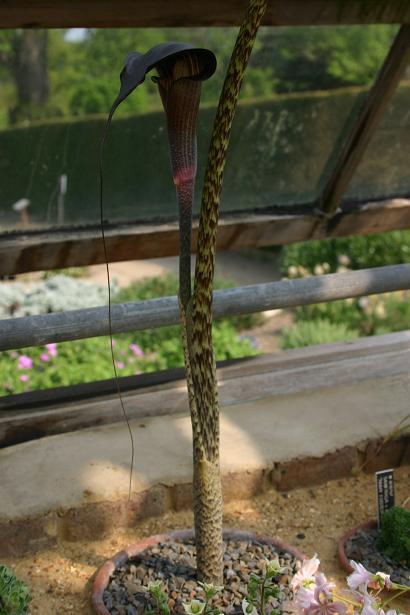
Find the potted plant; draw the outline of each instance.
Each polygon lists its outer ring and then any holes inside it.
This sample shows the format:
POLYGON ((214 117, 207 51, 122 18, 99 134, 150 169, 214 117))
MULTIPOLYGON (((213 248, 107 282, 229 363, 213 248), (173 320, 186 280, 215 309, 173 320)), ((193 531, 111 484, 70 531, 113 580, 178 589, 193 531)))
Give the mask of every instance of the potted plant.
MULTIPOLYGON (((232 124, 242 81, 258 28, 267 6, 267 0, 250 0, 247 13, 238 35, 227 72, 215 118, 206 168, 198 232, 196 265, 193 288, 191 288, 191 245, 192 205, 196 172, 196 122, 202 81, 214 73, 216 62, 212 52, 179 43, 160 44, 144 55, 136 52, 129 54, 122 72, 120 93, 109 114, 108 127, 116 108, 144 79, 149 70, 156 67, 157 75, 152 79, 157 82, 167 119, 172 171, 179 207, 180 241, 179 298, 181 327, 193 437, 193 478, 194 532, 178 532, 166 537, 157 536, 127 549, 105 564, 98 574, 94 584, 93 604, 98 613, 108 613, 103 601, 103 589, 114 570, 122 567, 129 559, 150 548, 148 555, 158 553, 158 545, 166 539, 184 540, 189 547, 178 547, 184 551, 186 584, 190 582, 190 575, 194 574, 196 582, 218 585, 223 584, 222 496, 219 457, 219 413, 215 361, 212 342, 212 300, 216 238, 219 204, 226 156, 232 124), (191 559, 193 544, 196 552, 196 571, 191 559)), ((296 561, 302 557, 299 552, 279 542, 258 537, 258 548, 263 563, 279 550, 282 556, 281 565, 286 562, 291 574, 296 571, 296 561)), ((248 533, 226 532, 224 538, 234 542, 244 558, 255 556, 247 552, 246 545, 255 541, 256 537, 248 533)), ((243 584, 235 568, 236 562, 232 562, 231 577, 239 596, 244 596, 243 584)), ((143 570, 139 570, 141 585, 149 580, 143 570)), ((173 577, 180 577, 174 570, 173 577)))
POLYGON ((351 573, 354 569, 353 560, 375 573, 381 570, 389 574, 393 582, 410 588, 410 511, 402 507, 394 506, 383 512, 380 518, 380 528, 376 520, 372 520, 357 526, 347 532, 339 542, 338 549, 339 559, 343 567, 351 573))

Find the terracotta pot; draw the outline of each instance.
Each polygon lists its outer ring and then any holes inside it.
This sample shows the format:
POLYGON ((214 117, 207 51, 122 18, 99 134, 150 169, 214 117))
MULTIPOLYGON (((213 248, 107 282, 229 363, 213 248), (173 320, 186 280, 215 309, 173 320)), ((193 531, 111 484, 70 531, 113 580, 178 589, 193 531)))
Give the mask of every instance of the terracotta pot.
MULTIPOLYGON (((126 563, 128 559, 133 558, 149 547, 164 541, 181 540, 185 540, 193 538, 194 534, 193 530, 182 530, 172 532, 168 534, 156 535, 150 537, 142 540, 121 551, 102 565, 97 572, 92 587, 92 605, 95 612, 99 615, 110 615, 103 602, 103 595, 104 591, 108 585, 111 577, 115 570, 126 563)), ((267 544, 273 545, 279 549, 288 552, 299 559, 305 559, 305 556, 295 548, 283 542, 277 538, 270 538, 249 532, 245 531, 227 529, 223 531, 223 535, 224 539, 257 541, 267 544)))
POLYGON ((339 560, 342 566, 349 574, 353 572, 353 568, 352 568, 346 555, 345 549, 346 543, 350 538, 360 530, 364 531, 377 528, 378 525, 376 520, 371 520, 364 523, 358 525, 346 532, 339 541, 338 546, 338 554, 339 560))

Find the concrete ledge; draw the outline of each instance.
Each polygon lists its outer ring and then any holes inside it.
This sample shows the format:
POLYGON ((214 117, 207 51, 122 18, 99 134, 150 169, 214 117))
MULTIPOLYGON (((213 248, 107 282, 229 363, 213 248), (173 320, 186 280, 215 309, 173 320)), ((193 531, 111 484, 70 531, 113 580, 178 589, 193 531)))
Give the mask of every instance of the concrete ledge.
MULTIPOLYGON (((27 552, 33 552, 54 546, 61 540, 71 541, 84 540, 99 540, 110 534, 118 527, 133 527, 142 519, 192 507, 192 484, 188 482, 169 486, 157 485, 146 491, 133 495, 130 502, 126 497, 116 501, 91 502, 53 512, 14 519, 0 519, 0 557, 18 556, 27 552)), ((313 486, 327 481, 356 475, 360 469, 369 470, 366 466, 367 456, 370 455, 371 471, 410 464, 410 438, 400 440, 386 445, 379 454, 375 455, 381 444, 381 439, 363 444, 357 448, 349 447, 319 457, 304 457, 280 464, 275 464, 273 469, 237 472, 222 476, 224 502, 240 499, 248 499, 273 487, 281 491, 285 491, 304 486, 313 486), (363 460, 359 467, 359 460, 363 460)))
MULTIPOLYGON (((409 440, 391 441, 379 451, 379 444, 408 413, 409 372, 408 338, 395 337, 400 346, 394 356, 392 336, 384 336, 388 341, 378 338, 349 344, 349 353, 342 353, 346 346, 336 345, 325 348, 320 359, 320 349, 306 349, 298 354, 293 365, 285 357, 278 359, 274 374, 268 370, 269 361, 265 359, 263 375, 266 386, 255 401, 230 402, 221 408, 221 466, 225 500, 248 498, 272 486, 282 491, 356 474, 361 470, 369 472, 410 462, 409 440), (277 395, 267 394, 270 379, 277 383, 281 379, 288 382, 277 395), (298 387, 298 377, 306 373, 310 364, 312 381, 298 387), (375 361, 381 368, 372 372, 375 361), (381 367, 384 360, 386 367, 384 376, 381 367), (341 383, 338 366, 344 375, 341 383), (320 376, 315 383, 314 370, 320 376)), ((131 502, 127 502, 130 458, 129 438, 124 424, 117 423, 51 436, 0 450, 0 555, 10 555, 50 545, 61 539, 100 538, 117 526, 133 526, 139 519, 191 506, 192 445, 190 419, 185 413, 133 419, 131 423, 136 447, 131 502)), ((253 377, 239 372, 236 379, 232 375, 231 390, 236 386, 238 397, 253 377)), ((260 383, 261 374, 255 370, 252 376, 260 383)), ((156 400, 164 400, 165 390, 156 400)))

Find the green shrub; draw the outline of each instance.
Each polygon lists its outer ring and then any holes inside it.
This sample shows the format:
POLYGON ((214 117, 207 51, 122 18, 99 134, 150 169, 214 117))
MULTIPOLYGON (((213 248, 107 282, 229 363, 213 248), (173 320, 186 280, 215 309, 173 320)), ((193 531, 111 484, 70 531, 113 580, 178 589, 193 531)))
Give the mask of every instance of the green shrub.
POLYGON ((22 615, 28 612, 28 608, 31 598, 29 591, 26 585, 15 577, 9 568, 4 565, 0 565, 0 615, 22 615))
MULTIPOLYGON (((283 333, 282 346, 286 348, 337 341, 354 337, 381 334, 408 329, 410 321, 410 294, 407 290, 398 292, 354 298, 299 307, 295 311, 296 325, 283 333)), ((284 248, 281 255, 281 267, 283 274, 291 278, 302 277, 352 269, 363 268, 410 262, 410 231, 394 231, 394 232, 375 235, 316 241, 294 244, 284 248)))
POLYGON ((392 293, 357 298, 300 307, 295 310, 297 322, 312 322, 326 320, 335 325, 342 324, 350 330, 355 331, 361 336, 366 336, 403 330, 409 328, 410 318, 410 293, 406 291, 400 291, 392 293))
POLYGON ((344 323, 336 324, 324 319, 318 319, 313 321, 302 321, 291 327, 284 330, 282 334, 281 345, 283 349, 289 349, 313 345, 329 343, 353 339, 358 337, 358 332, 349 329, 344 323))
POLYGON ((349 267, 355 269, 376 267, 410 262, 410 230, 386 232, 385 233, 324 240, 318 240, 294 244, 284 247, 281 254, 281 271, 286 277, 290 267, 297 267, 301 266, 311 273, 314 273, 315 267, 324 263, 329 263, 329 272, 336 272, 340 264, 339 260, 341 256, 347 256, 350 262, 349 267))
POLYGON ((377 545, 383 552, 397 562, 403 562, 410 567, 410 511, 399 507, 392 507, 384 512, 381 517, 381 523, 380 534, 377 545))

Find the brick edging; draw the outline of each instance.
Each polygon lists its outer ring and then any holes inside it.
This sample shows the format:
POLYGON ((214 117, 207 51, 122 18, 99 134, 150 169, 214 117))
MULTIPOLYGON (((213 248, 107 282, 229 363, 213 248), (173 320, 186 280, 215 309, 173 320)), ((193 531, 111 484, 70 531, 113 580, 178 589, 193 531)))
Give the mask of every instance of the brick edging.
MULTIPOLYGON (((134 527, 139 520, 161 515, 171 510, 178 511, 192 506, 192 487, 189 482, 167 486, 159 484, 146 491, 132 495, 131 501, 124 499, 116 501, 89 502, 78 506, 29 517, 0 521, 0 557, 18 556, 27 551, 34 551, 54 546, 60 539, 69 541, 102 539, 117 527, 134 527)), ((378 453, 382 440, 370 440, 356 446, 347 446, 319 457, 304 457, 276 463, 261 469, 229 473, 222 476, 223 493, 225 502, 241 499, 249 499, 273 487, 279 491, 287 491, 300 487, 312 486, 332 480, 356 475, 361 471, 372 473, 381 469, 410 464, 410 437, 387 442, 378 453)))

